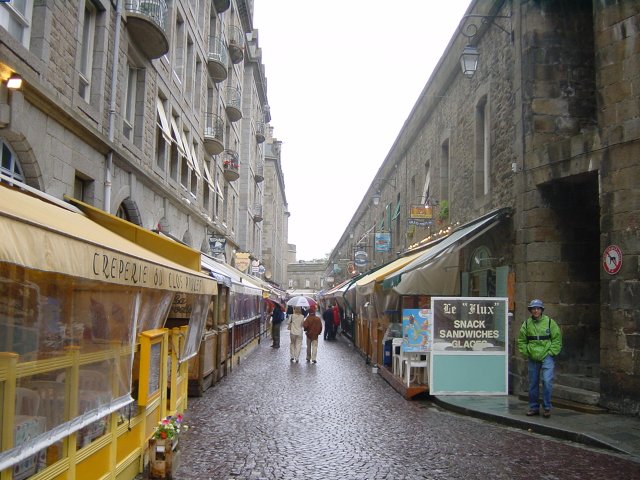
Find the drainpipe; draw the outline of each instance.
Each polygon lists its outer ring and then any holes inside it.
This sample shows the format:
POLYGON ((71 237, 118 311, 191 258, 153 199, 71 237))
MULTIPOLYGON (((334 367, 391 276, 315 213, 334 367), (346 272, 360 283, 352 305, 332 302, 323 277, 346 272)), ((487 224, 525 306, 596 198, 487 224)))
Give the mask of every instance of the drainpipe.
MULTIPOLYGON (((119 57, 119 52, 120 34, 122 19, 122 0, 117 0, 116 11, 116 16, 114 49, 112 69, 112 73, 110 93, 111 97, 109 108, 108 133, 109 142, 112 146, 115 133, 115 120, 116 100, 117 80, 119 57)), ((104 193, 104 210, 110 214, 111 200, 112 181, 113 165, 113 149, 110 149, 106 157, 105 170, 104 193)))

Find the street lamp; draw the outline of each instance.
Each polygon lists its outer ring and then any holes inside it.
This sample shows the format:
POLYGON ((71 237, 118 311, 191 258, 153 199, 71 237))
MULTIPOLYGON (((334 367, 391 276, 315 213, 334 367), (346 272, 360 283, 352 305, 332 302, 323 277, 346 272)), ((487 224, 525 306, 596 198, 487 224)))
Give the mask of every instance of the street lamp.
MULTIPOLYGON (((380 186, 382 182, 378 182, 376 192, 372 195, 371 199, 374 206, 378 206, 380 202, 381 197, 380 186)), ((395 178, 391 179, 387 179, 385 183, 390 184, 392 188, 396 189, 396 183, 395 178)))
POLYGON ((474 46, 468 44, 464 49, 460 57, 460 62, 463 74, 469 78, 473 76, 477 69, 478 65, 479 54, 478 49, 474 46))
MULTIPOLYGON (((495 23, 495 19, 508 19, 511 24, 511 12, 508 16, 496 15, 491 15, 469 14, 463 17, 459 26, 459 32, 471 41, 472 38, 476 36, 483 25, 487 25, 487 29, 492 25, 509 35, 512 44, 514 39, 513 32, 509 24, 510 31, 495 23), (479 24, 475 24, 476 20, 479 20, 479 24)), ((468 43, 464 48, 460 58, 460 63, 462 72, 467 78, 471 78, 477 70, 479 61, 479 53, 476 46, 468 43)))

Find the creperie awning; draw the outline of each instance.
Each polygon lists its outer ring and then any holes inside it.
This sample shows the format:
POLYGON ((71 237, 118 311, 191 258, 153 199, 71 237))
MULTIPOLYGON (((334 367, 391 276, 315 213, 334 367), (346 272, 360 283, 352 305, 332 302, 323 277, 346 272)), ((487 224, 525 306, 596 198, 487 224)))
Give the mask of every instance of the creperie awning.
POLYGON ((119 235, 91 220, 82 214, 53 204, 4 185, 0 185, 0 261, 18 265, 31 269, 52 272, 109 283, 195 294, 216 294, 216 282, 208 276, 184 266, 145 248, 119 235))

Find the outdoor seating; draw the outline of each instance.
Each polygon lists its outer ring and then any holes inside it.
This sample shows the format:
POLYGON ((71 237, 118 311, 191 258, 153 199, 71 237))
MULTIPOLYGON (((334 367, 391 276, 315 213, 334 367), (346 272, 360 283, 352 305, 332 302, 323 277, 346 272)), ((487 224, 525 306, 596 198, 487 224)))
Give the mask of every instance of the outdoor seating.
MULTIPOLYGON (((406 354, 405 360, 406 364, 406 386, 409 387, 411 383, 412 377, 412 369, 424 369, 421 381, 418 383, 427 383, 427 373, 429 365, 429 354, 425 352, 414 352, 406 354)), ((413 380, 417 380, 417 375, 416 373, 413 380)))

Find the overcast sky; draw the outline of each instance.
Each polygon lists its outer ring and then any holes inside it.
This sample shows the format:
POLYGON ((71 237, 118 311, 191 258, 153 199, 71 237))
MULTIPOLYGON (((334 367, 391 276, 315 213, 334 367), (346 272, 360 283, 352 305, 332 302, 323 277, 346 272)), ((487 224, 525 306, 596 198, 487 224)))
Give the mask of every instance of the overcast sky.
POLYGON ((254 25, 258 30, 267 80, 267 91, 275 137, 283 142, 281 157, 290 216, 288 241, 297 246, 297 260, 311 260, 324 257, 334 248, 351 219, 451 38, 471 0, 346 0, 330 2, 307 0, 255 0, 254 25))

